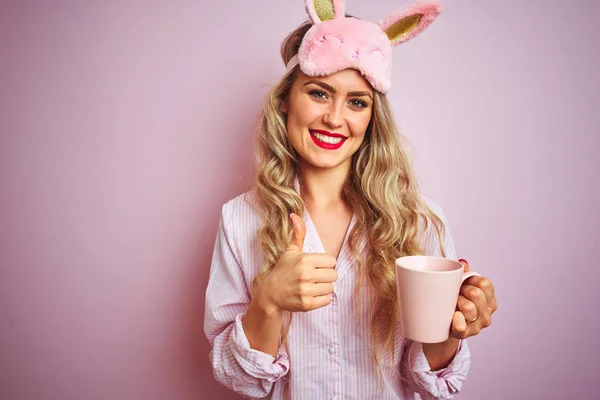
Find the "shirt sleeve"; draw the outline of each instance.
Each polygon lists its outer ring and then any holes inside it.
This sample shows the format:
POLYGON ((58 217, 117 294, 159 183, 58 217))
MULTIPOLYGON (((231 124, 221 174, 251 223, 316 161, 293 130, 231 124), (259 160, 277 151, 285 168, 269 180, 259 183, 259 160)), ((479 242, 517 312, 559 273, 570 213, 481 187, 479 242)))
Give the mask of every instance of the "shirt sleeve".
POLYGON ((470 368, 470 354, 466 340, 460 340, 457 351, 452 361, 446 368, 436 371, 431 371, 429 364, 424 354, 423 350, 422 343, 410 341, 405 350, 401 362, 400 370, 401 376, 410 391, 419 393, 422 400, 441 399, 449 399, 459 392, 466 378, 470 368))
POLYGON ((264 398, 271 392, 274 382, 286 375, 289 369, 289 359, 284 347, 281 346, 276 357, 251 348, 242 326, 242 321, 251 299, 244 274, 237 256, 231 246, 230 217, 227 203, 222 208, 213 254, 208 285, 206 292, 204 330, 212 348, 210 358, 216 380, 225 386, 242 395, 255 398, 264 398))
MULTIPOLYGON (((449 365, 445 368, 437 371, 432 371, 424 354, 422 343, 407 340, 407 344, 403 353, 400 368, 400 374, 410 390, 419 394, 423 400, 436 399, 446 399, 451 398, 460 391, 470 369, 471 360, 467 341, 463 339, 459 341, 458 349, 449 365)), ((434 213, 442 220, 444 227, 442 238, 442 247, 445 258, 456 259, 457 255, 453 239, 445 216, 441 208, 429 198, 425 198, 426 203, 434 213)), ((430 224, 425 234, 423 244, 426 255, 441 256, 439 236, 434 226, 430 224)))

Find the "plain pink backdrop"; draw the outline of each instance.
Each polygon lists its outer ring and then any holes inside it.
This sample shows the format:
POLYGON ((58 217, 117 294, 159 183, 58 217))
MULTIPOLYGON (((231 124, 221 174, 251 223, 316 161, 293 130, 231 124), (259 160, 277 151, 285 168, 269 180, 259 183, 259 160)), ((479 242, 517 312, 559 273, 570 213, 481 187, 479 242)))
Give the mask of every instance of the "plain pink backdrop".
MULTIPOLYGON (((237 399, 214 381, 208 359, 209 346, 203 332, 204 297, 220 206, 247 187, 252 156, 251 128, 265 93, 284 71, 278 53, 282 38, 306 18, 301 0, 230 1, 85 1, 1 1, 0 7, 0 398, 4 400, 121 399, 237 399)), ((461 399, 540 399, 591 398, 597 390, 599 344, 598 250, 600 239, 599 117, 600 111, 599 2, 591 0, 555 1, 448 1, 441 17, 419 38, 395 49, 394 83, 390 96, 400 126, 413 144, 421 188, 445 208, 460 256, 495 283, 500 306, 491 328, 470 340, 473 362, 461 399)), ((347 12, 376 21, 408 1, 349 1, 347 12)))

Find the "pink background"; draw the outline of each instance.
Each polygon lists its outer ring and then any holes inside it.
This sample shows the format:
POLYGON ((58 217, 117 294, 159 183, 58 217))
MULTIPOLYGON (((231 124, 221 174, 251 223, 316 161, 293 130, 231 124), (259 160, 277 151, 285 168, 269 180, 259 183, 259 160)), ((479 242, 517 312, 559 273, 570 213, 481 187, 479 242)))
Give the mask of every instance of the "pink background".
MULTIPOLYGON (((0 5, 0 396, 1 400, 75 399, 234 399, 238 397, 215 382, 208 361, 209 346, 203 332, 204 296, 220 206, 246 188, 252 156, 251 127, 267 88, 284 72, 277 53, 282 37, 306 18, 301 0, 234 1, 3 1, 0 5)), ((473 367, 460 399, 535 399, 590 398, 597 390, 599 344, 598 280, 600 136, 598 130, 600 107, 598 1, 448 1, 443 15, 422 36, 397 49, 391 100, 400 125, 414 146, 418 173, 423 189, 444 207, 461 256, 495 283, 500 306, 491 328, 471 340, 473 367)), ((349 1, 348 12, 376 21, 408 1, 349 1)))

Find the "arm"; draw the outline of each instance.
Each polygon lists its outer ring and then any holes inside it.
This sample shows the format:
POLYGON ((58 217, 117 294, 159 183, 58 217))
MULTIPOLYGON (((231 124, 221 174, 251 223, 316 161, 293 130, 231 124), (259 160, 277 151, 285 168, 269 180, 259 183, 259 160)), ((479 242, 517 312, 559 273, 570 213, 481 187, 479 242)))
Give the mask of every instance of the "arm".
MULTIPOLYGON (((450 398, 455 394, 459 392, 467 376, 470 366, 470 354, 466 340, 461 340, 451 337, 446 342, 431 344, 424 344, 416 342, 408 341, 403 353, 401 365, 401 375, 411 390, 420 394, 423 399, 442 398, 450 398)), ((456 259, 456 252, 453 240, 445 217, 441 208, 429 198, 423 198, 430 208, 442 221, 444 225, 444 232, 442 242, 445 258, 456 259)), ((439 241, 436 228, 430 225, 424 235, 423 246, 427 255, 441 256, 439 241)))
MULTIPOLYGON (((289 369, 289 360, 286 351, 281 347, 269 354, 252 348, 243 328, 243 318, 250 311, 251 297, 247 289, 245 277, 237 257, 230 244, 231 236, 229 229, 230 217, 226 204, 223 208, 215 244, 206 296, 204 330, 212 348, 210 356, 214 374, 218 382, 242 395, 259 398, 267 396, 271 392, 274 382, 286 375, 289 369)), ((261 330, 250 327, 253 334, 261 334, 261 330)), ((260 321, 251 316, 249 321, 260 321)))
POLYGON ((423 343, 423 352, 432 371, 436 371, 447 367, 453 359, 457 351, 460 344, 460 340, 451 336, 449 339, 441 343, 423 343))
POLYGON ((282 311, 308 311, 328 305, 331 300, 330 296, 334 288, 333 283, 337 278, 337 272, 333 269, 336 263, 336 259, 325 254, 311 254, 303 253, 304 242, 306 234, 306 227, 303 221, 299 216, 292 213, 290 217, 293 225, 293 235, 286 249, 281 255, 277 264, 266 279, 261 282, 244 318, 243 327, 252 348, 268 353, 274 356, 280 344, 280 336, 282 328, 282 311), (310 276, 309 282, 305 282, 306 276, 310 276))
POLYGON ((447 367, 437 370, 432 370, 423 350, 423 344, 418 342, 408 341, 408 344, 404 350, 401 362, 400 371, 402 377, 410 390, 419 394, 423 400, 440 399, 446 399, 451 398, 460 391, 470 369, 470 354, 466 340, 461 340, 456 351, 447 367))
POLYGON ((246 313, 243 319, 243 329, 248 339, 251 348, 258 350, 276 357, 280 342, 282 327, 282 316, 281 311, 275 309, 268 301, 264 294, 259 292, 250 304, 246 313))

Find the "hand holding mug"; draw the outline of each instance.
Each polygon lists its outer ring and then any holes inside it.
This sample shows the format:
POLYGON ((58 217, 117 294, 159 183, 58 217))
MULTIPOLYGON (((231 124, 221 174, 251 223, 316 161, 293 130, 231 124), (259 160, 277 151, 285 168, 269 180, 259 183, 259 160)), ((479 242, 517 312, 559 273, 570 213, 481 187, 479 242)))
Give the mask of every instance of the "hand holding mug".
MULTIPOLYGON (((473 276, 465 280, 461 286, 455 312, 453 316, 450 336, 461 339, 464 339, 479 334, 481 330, 490 326, 492 321, 492 315, 497 309, 497 303, 492 282, 487 278, 480 276, 473 276)), ((463 265, 465 274, 471 271, 467 261, 463 259, 459 260, 463 265)))
MULTIPOLYGON (((471 288, 471 282, 484 282, 475 271, 466 270, 462 263, 447 258, 431 256, 406 256, 397 259, 395 263, 399 310, 399 318, 403 333, 406 338, 423 343, 440 343, 446 341, 451 335, 455 337, 474 334, 476 331, 467 326, 467 321, 473 321, 477 315, 477 306, 482 302, 479 298, 476 303, 466 296, 458 300, 463 282, 469 282, 464 292, 479 297, 480 293, 475 293, 475 289, 471 288)), ((487 315, 481 317, 487 320, 487 315)))

